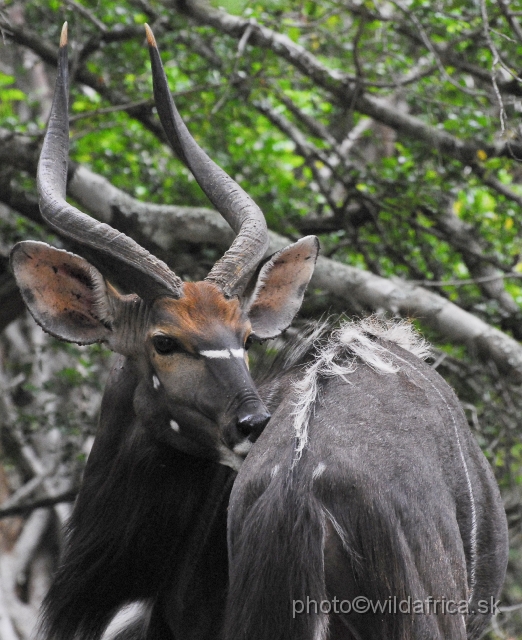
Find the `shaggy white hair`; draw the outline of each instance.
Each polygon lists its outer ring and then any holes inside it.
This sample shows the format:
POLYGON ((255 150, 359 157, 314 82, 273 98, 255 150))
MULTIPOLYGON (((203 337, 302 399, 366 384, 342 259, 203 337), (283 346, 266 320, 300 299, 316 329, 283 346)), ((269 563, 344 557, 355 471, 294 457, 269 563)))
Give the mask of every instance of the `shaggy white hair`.
POLYGON ((294 463, 298 461, 308 441, 308 425, 318 391, 318 380, 320 376, 327 377, 340 376, 349 384, 348 375, 354 372, 361 362, 378 372, 391 374, 400 371, 400 366, 389 350, 371 338, 385 339, 398 345, 421 359, 425 359, 431 355, 430 346, 416 331, 411 323, 405 320, 385 320, 371 316, 362 320, 345 322, 331 334, 326 344, 318 344, 316 356, 311 364, 307 366, 304 376, 293 385, 298 398, 293 412, 296 441, 294 463))

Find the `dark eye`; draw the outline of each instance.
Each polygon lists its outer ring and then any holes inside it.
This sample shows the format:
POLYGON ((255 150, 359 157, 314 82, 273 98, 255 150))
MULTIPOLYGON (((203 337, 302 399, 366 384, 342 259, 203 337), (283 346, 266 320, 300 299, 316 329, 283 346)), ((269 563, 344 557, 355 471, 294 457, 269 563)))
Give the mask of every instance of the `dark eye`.
POLYGON ((168 355, 178 351, 182 350, 180 343, 174 338, 168 336, 158 335, 152 338, 152 342, 155 349, 159 354, 164 355, 168 355))
POLYGON ((251 333, 247 338, 245 342, 245 346, 244 347, 247 352, 254 342, 253 336, 251 333))

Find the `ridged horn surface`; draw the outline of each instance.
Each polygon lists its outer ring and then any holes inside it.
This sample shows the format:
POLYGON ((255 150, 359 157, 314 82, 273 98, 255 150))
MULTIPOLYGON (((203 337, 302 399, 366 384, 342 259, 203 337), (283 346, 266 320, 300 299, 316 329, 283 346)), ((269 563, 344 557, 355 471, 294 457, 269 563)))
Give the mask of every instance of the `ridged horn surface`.
POLYGON ((204 192, 215 207, 230 225, 237 235, 231 247, 209 272, 206 280, 215 283, 228 296, 242 293, 251 275, 262 259, 268 247, 268 235, 266 223, 263 213, 246 192, 218 166, 213 162, 194 140, 181 118, 171 95, 158 48, 151 28, 145 25, 152 70, 156 108, 169 143, 179 157, 191 171, 204 192))
POLYGON ((181 297, 183 284, 182 280, 172 272, 166 264, 155 257, 129 237, 106 224, 97 221, 66 202, 66 191, 69 143, 67 26, 65 22, 62 31, 58 61, 58 71, 51 113, 38 165, 37 180, 40 208, 43 218, 60 235, 74 242, 76 250, 90 260, 112 281, 137 294, 145 300, 150 301, 162 295, 181 297))

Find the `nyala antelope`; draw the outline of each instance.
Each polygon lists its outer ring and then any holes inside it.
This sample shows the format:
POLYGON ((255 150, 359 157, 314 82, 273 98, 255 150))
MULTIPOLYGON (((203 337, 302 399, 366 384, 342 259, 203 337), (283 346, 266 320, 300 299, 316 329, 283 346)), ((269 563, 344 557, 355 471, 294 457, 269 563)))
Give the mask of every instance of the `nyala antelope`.
POLYGON ((420 357, 424 348, 408 327, 369 321, 307 331, 273 362, 254 385, 245 352, 251 342, 274 338, 289 326, 300 306, 317 257, 318 241, 308 236, 265 260, 268 238, 263 215, 247 194, 207 157, 191 137, 173 103, 152 31, 146 26, 157 110, 169 142, 237 235, 235 241, 202 282, 185 283, 164 264, 126 236, 80 212, 65 201, 68 154, 67 28, 62 31, 55 96, 38 168, 38 187, 43 218, 76 252, 70 253, 39 242, 20 242, 12 251, 12 268, 30 313, 45 330, 60 339, 81 344, 104 342, 119 355, 110 375, 101 408, 99 428, 69 527, 64 555, 44 604, 40 636, 54 640, 98 640, 123 604, 141 602, 140 614, 118 637, 138 640, 327 640, 474 639, 484 629, 502 584, 506 562, 506 522, 494 477, 469 430, 454 393, 420 357), (457 601, 458 613, 383 611, 361 613, 352 603, 365 597, 371 604, 430 599, 457 601))

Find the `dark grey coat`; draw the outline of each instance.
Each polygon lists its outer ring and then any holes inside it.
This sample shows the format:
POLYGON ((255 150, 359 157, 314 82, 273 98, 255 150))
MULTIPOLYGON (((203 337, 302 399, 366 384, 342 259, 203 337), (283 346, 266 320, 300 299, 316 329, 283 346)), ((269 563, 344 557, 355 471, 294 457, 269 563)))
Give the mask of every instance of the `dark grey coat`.
POLYGON ((333 362, 355 370, 345 375, 332 375, 327 366, 316 375, 317 390, 308 421, 308 440, 301 454, 296 454, 295 411, 303 391, 296 392, 294 384, 306 374, 299 360, 284 376, 265 381, 260 390, 272 413, 271 421, 250 452, 234 484, 229 510, 229 546, 230 582, 224 638, 228 640, 401 640, 478 638, 490 618, 492 604, 499 597, 507 561, 507 525, 502 503, 491 469, 471 433, 454 392, 430 366, 396 344, 373 337, 378 357, 399 370, 387 374, 355 357, 349 346, 337 349, 333 362), (357 597, 364 597, 377 612, 355 613, 347 610, 357 597), (442 601, 454 600, 461 613, 441 613, 442 601), (431 597, 421 614, 416 602, 431 597), (331 613, 316 613, 314 601, 326 611, 330 603, 331 613))

